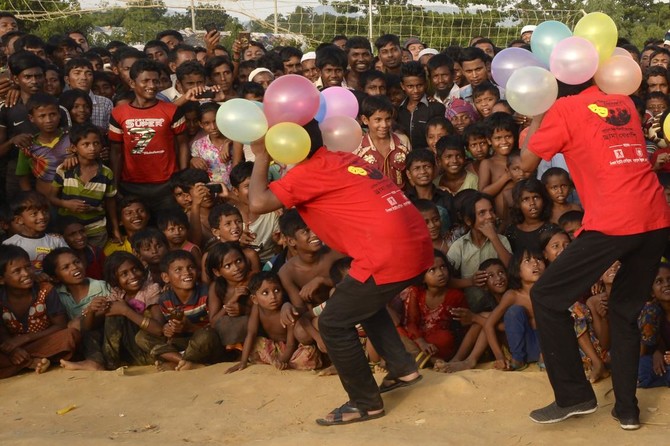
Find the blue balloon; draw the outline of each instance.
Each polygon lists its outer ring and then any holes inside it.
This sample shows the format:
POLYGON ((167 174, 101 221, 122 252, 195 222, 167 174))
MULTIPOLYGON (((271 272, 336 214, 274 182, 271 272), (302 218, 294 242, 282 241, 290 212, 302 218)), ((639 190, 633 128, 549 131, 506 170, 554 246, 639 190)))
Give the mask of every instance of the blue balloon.
POLYGON ((319 107, 317 112, 314 118, 317 122, 322 123, 325 118, 327 110, 327 106, 326 101, 322 93, 320 91, 319 96, 319 107))
POLYGON ((573 35, 571 30, 563 23, 556 21, 545 21, 537 26, 531 37, 531 48, 536 57, 545 67, 549 67, 550 63, 550 57, 553 50, 557 43, 573 35))

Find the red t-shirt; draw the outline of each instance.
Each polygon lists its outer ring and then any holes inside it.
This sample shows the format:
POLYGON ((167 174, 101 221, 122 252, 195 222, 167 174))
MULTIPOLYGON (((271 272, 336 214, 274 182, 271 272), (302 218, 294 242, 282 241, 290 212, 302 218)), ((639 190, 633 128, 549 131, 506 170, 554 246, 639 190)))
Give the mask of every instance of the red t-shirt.
POLYGON ((110 119, 109 136, 110 141, 123 143, 121 180, 127 182, 157 184, 167 182, 172 174, 178 170, 177 156, 175 145, 175 136, 181 134, 185 129, 185 120, 183 114, 174 104, 159 100, 156 105, 146 108, 139 108, 126 104, 113 108, 110 119))
POLYGON ((328 246, 354 258, 349 274, 355 279, 364 283, 371 275, 377 284, 384 284, 398 282, 412 278, 427 270, 433 263, 433 248, 427 228, 419 212, 391 180, 365 161, 351 153, 333 152, 321 148, 309 159, 302 162, 289 171, 283 178, 270 184, 270 189, 286 207, 295 207, 306 223, 328 246))
POLYGON ((648 161, 645 142, 641 129, 641 123, 633 103, 626 95, 607 95, 594 86, 576 95, 558 99, 545 116, 539 130, 531 136, 528 149, 547 161, 559 152, 563 154, 585 211, 582 229, 601 232, 610 235, 633 235, 670 226, 670 209, 664 197, 663 190, 648 161))

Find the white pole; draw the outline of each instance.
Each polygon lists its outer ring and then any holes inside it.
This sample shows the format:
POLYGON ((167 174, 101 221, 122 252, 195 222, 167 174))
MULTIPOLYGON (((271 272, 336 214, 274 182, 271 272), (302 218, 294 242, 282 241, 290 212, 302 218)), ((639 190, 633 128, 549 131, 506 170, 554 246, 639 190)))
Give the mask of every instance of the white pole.
POLYGON ((278 0, 274 0, 274 34, 277 34, 278 32, 278 0))
POLYGON ((368 12, 369 30, 368 33, 370 42, 372 42, 373 37, 372 22, 373 24, 372 17, 372 0, 369 0, 368 3, 369 7, 368 12))
POLYGON ((191 0, 191 14, 192 30, 195 34, 196 28, 195 15, 195 11, 194 0, 191 0))

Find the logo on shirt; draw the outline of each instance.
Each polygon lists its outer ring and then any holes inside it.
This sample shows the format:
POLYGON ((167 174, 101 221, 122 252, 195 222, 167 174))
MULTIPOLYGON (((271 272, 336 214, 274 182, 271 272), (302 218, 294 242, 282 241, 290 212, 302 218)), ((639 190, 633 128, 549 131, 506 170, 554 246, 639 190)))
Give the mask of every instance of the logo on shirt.
POLYGON ((618 107, 609 109, 605 107, 600 106, 594 103, 589 105, 588 109, 595 114, 604 119, 606 123, 618 127, 627 125, 630 122, 631 118, 630 112, 625 108, 618 107))
POLYGON ((157 132, 152 128, 130 128, 128 131, 132 136, 135 143, 131 150, 131 154, 143 154, 153 138, 157 132))
POLYGON ((362 159, 355 160, 353 165, 348 166, 347 171, 354 175, 364 176, 369 178, 373 180, 378 180, 383 178, 383 174, 378 170, 371 165, 367 163, 362 159))

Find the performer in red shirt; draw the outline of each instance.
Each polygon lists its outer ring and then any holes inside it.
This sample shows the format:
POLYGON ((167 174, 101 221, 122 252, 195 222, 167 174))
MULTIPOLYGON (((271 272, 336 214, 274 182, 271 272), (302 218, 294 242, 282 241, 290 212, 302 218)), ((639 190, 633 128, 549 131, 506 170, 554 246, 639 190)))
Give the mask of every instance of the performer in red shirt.
POLYGON ((249 204, 253 213, 266 213, 282 207, 295 207, 309 227, 330 247, 354 258, 349 274, 336 288, 319 319, 319 329, 333 364, 349 397, 349 401, 316 422, 322 425, 337 425, 377 418, 385 415, 380 392, 413 384, 421 379, 414 361, 404 348, 386 308, 386 303, 407 286, 419 283, 424 273, 433 263, 433 249, 429 234, 420 214, 395 184, 372 166, 353 154, 329 151, 324 147, 317 122, 313 121, 304 126, 311 136, 312 146, 309 157, 291 169, 283 178, 268 185, 267 175, 270 158, 262 142, 251 144, 256 156, 249 189, 249 204), (355 326, 360 323, 381 357, 385 358, 389 374, 379 388, 376 384, 359 341, 355 326))
POLYGON ((522 155, 522 168, 526 171, 533 171, 542 159, 549 160, 559 152, 564 156, 585 211, 582 227, 576 239, 547 269, 531 291, 542 351, 555 396, 555 402, 530 414, 532 420, 539 423, 554 423, 570 417, 594 412, 597 408, 595 394, 583 371, 569 307, 589 290, 592 284, 617 260, 621 262, 609 299, 608 314, 611 330, 612 380, 616 401, 611 414, 625 430, 640 428, 639 411, 635 394, 639 353, 638 315, 649 293, 669 233, 670 211, 657 178, 648 162, 639 118, 632 100, 626 96, 608 95, 589 83, 582 86, 580 94, 559 98, 545 116, 534 117, 522 155))

